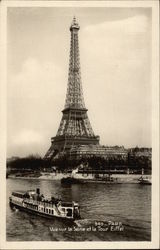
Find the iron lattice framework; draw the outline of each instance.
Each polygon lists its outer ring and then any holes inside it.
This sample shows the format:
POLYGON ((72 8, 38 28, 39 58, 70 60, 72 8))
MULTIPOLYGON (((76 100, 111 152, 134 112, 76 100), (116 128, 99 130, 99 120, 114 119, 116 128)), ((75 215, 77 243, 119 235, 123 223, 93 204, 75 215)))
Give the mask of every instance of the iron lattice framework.
POLYGON ((73 145, 82 145, 95 144, 99 144, 99 136, 95 136, 90 123, 85 106, 83 95, 81 79, 80 64, 79 49, 78 36, 78 32, 80 28, 74 16, 70 29, 71 35, 70 54, 69 69, 68 80, 68 84, 65 105, 64 110, 61 112, 63 113, 59 128, 57 132, 56 136, 51 138, 51 145, 50 149, 46 152, 45 158, 53 158, 59 151, 59 155, 65 153, 69 151, 73 145))

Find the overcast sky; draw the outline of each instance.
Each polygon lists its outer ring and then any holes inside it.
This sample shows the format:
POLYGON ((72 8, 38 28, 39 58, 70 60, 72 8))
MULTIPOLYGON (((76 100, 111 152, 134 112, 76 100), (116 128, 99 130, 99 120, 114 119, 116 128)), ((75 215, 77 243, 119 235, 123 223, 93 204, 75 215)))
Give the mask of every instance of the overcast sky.
POLYGON ((64 107, 67 85, 69 61, 70 35, 69 27, 75 14, 80 26, 79 36, 82 82, 86 108, 88 108, 88 115, 95 134, 100 136, 100 143, 104 145, 123 145, 126 147, 142 146, 151 147, 151 33, 151 13, 149 8, 50 8, 37 7, 31 8, 8 8, 7 42, 8 62, 7 66, 8 80, 7 86, 8 94, 7 102, 8 106, 7 119, 8 130, 7 143, 7 156, 22 156, 39 153, 42 157, 50 146, 50 138, 56 135, 62 114, 61 111, 64 107))

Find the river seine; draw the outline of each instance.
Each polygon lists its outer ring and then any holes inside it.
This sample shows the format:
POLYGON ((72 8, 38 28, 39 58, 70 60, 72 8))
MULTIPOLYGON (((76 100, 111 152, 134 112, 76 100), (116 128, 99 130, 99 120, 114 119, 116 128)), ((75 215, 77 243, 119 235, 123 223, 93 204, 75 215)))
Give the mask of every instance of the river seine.
POLYGON ((75 184, 68 186, 62 185, 60 181, 31 179, 7 179, 7 216, 6 220, 7 226, 7 230, 6 235, 7 241, 151 241, 151 186, 136 184, 98 184, 94 183, 82 184, 75 184), (41 193, 47 196, 60 196, 62 200, 69 201, 73 200, 78 202, 80 205, 82 219, 74 222, 63 221, 58 219, 49 219, 41 217, 37 215, 32 215, 18 210, 16 211, 11 210, 8 201, 12 191, 35 189, 40 187, 41 193), (109 220, 112 226, 106 227, 109 220))

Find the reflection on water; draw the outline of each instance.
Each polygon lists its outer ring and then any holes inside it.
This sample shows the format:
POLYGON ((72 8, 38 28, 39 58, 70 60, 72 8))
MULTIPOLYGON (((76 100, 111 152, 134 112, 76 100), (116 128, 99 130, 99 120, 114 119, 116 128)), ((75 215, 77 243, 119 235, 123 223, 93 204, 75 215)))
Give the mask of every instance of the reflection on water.
POLYGON ((60 181, 42 180, 7 179, 7 240, 10 241, 151 241, 151 186, 144 186, 137 184, 98 184, 94 183, 82 184, 76 184, 68 186, 61 185, 60 181), (33 189, 37 188, 38 186, 43 194, 49 196, 60 196, 64 200, 69 201, 73 200, 79 202, 81 209, 81 214, 82 220, 75 223, 57 219, 49 219, 19 211, 12 211, 9 206, 8 199, 12 191, 33 189), (109 220, 118 222, 122 222, 124 226, 124 231, 120 232, 113 232, 109 231, 105 232, 93 231, 89 232, 77 231, 72 230, 72 232, 66 230, 59 232, 51 231, 51 228, 59 228, 63 229, 69 227, 74 228, 76 225, 85 227, 99 221, 105 222, 109 220))

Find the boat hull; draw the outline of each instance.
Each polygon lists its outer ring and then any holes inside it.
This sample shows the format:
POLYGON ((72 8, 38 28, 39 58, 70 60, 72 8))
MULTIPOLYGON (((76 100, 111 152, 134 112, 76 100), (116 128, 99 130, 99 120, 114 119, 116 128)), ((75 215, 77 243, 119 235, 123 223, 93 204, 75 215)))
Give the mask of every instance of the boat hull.
POLYGON ((144 185, 151 185, 153 183, 145 181, 141 181, 140 183, 139 181, 139 184, 144 185))
POLYGON ((62 178, 61 181, 62 184, 76 184, 91 183, 96 183, 111 184, 121 184, 121 183, 117 181, 117 177, 116 179, 107 179, 103 178, 91 179, 87 179, 70 177, 65 177, 67 178, 62 178))
POLYGON ((11 208, 15 208, 21 211, 27 212, 27 213, 36 215, 47 218, 52 219, 50 218, 54 219, 56 218, 64 220, 73 221, 75 220, 75 218, 71 218, 65 217, 54 215, 43 213, 37 210, 31 209, 24 207, 22 206, 24 205, 19 205, 11 201, 9 203, 11 208))

